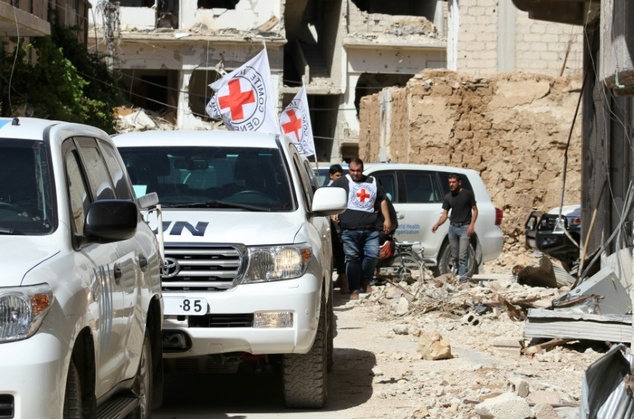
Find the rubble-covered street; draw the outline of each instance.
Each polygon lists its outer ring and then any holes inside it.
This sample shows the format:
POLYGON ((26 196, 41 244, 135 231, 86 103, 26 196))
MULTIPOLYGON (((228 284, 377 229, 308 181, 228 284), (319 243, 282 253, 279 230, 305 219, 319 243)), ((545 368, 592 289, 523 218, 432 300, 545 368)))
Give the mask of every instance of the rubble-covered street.
POLYGON ((376 286, 358 301, 351 301, 335 289, 335 310, 338 320, 338 335, 335 340, 335 365, 330 376, 332 388, 328 407, 336 407, 338 417, 353 418, 476 418, 491 417, 508 419, 533 417, 540 419, 578 417, 583 380, 587 367, 603 355, 609 346, 601 342, 571 340, 541 347, 524 338, 524 320, 527 307, 549 307, 552 301, 567 290, 519 285, 511 273, 496 273, 494 267, 487 273, 478 275, 473 283, 458 284, 444 277, 409 284, 405 282, 376 286))

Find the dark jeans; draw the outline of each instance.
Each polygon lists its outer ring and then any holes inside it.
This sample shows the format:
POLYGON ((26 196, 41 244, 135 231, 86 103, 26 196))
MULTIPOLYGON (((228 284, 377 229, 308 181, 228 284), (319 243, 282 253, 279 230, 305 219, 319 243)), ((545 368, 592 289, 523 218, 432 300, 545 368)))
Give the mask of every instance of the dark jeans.
POLYGON ((379 232, 375 230, 353 230, 343 229, 341 236, 346 262, 346 274, 348 281, 350 292, 360 291, 364 285, 369 284, 373 277, 377 261, 379 250, 379 232))
POLYGON ((468 267, 468 257, 469 237, 467 233, 468 228, 468 224, 457 227, 451 225, 449 226, 448 235, 454 267, 457 267, 457 274, 462 282, 466 279, 465 274, 467 273, 468 267))

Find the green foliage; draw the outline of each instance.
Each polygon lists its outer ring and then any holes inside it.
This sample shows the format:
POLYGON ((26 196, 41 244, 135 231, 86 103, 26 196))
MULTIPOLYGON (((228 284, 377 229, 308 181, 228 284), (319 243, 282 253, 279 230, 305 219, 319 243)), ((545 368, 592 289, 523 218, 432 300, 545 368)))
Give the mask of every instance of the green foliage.
POLYGON ((37 117, 84 123, 98 127, 112 134, 115 130, 112 108, 124 102, 120 93, 116 86, 114 76, 100 55, 88 53, 85 45, 78 41, 76 29, 55 27, 51 36, 33 38, 31 43, 18 45, 17 50, 3 54, 0 66, 2 100, 1 109, 2 116, 14 116, 18 109, 27 110, 28 114, 37 117))

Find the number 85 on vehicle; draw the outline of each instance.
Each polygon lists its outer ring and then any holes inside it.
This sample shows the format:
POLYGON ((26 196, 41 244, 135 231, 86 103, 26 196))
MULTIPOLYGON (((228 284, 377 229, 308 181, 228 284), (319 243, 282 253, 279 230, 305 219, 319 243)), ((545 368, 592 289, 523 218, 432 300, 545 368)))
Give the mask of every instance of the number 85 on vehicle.
POLYGON ((170 296, 169 297, 164 295, 164 311, 165 315, 184 315, 195 316, 208 314, 209 310, 209 305, 205 298, 194 298, 170 296))

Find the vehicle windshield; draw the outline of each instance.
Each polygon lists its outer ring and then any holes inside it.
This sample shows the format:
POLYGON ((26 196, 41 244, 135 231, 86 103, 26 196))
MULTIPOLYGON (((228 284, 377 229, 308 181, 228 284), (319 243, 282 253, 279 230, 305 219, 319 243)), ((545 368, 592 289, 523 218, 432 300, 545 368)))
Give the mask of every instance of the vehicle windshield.
POLYGON ((173 147, 123 147, 119 148, 134 187, 137 197, 152 192, 156 192, 163 208, 176 207, 214 208, 264 211, 291 211, 294 206, 287 168, 278 149, 266 148, 216 147, 173 147))
POLYGON ((54 231, 57 225, 57 218, 53 190, 53 180, 47 151, 43 141, 32 141, 5 139, 0 139, 0 235, 12 234, 17 235, 38 235, 49 234, 54 231))

